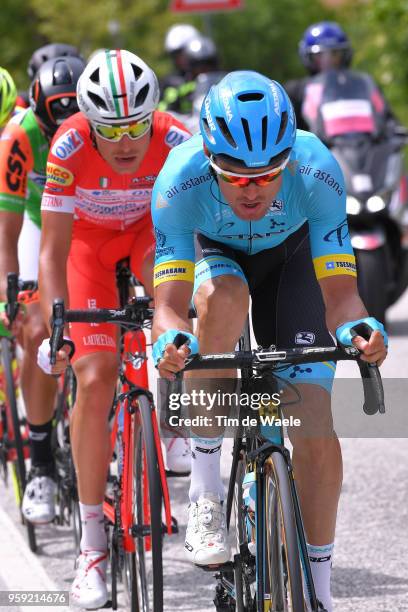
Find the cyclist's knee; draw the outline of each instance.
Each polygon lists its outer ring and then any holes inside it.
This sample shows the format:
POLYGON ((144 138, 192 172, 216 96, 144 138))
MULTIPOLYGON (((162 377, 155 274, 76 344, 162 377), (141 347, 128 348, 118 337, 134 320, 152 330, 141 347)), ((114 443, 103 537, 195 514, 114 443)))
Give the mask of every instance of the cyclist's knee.
POLYGON ((249 305, 249 295, 248 286, 240 278, 229 275, 224 275, 210 279, 201 284, 194 297, 194 303, 199 317, 204 318, 213 314, 220 320, 225 320, 226 316, 229 317, 232 311, 236 317, 240 312, 244 317, 247 314, 249 305))
POLYGON ((111 404, 117 377, 117 356, 113 353, 95 353, 97 354, 87 355, 79 359, 74 365, 74 369, 77 379, 77 396, 82 404, 88 404, 96 405, 104 410, 111 404))
POLYGON ((24 326, 24 350, 27 355, 32 356, 36 361, 38 349, 42 342, 48 335, 46 327, 41 319, 37 320, 32 318, 29 324, 24 326))

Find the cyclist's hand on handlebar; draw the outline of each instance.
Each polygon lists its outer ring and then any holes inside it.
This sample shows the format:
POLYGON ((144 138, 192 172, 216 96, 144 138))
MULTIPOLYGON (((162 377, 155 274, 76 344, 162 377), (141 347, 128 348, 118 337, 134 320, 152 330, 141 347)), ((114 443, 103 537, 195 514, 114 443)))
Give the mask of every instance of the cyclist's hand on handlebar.
POLYGON ((187 357, 191 355, 199 352, 198 340, 194 335, 185 331, 173 330, 170 330, 160 335, 153 346, 153 357, 155 365, 158 368, 160 376, 169 380, 174 380, 175 374, 184 368, 187 357), (181 333, 188 341, 184 344, 180 345, 178 342, 181 333))
POLYGON ((354 346, 362 352, 361 360, 381 366, 387 355, 388 339, 387 334, 382 323, 371 317, 368 317, 354 321, 347 322, 336 329, 336 338, 345 346, 354 346))
POLYGON ((69 364, 70 347, 68 345, 64 345, 56 354, 56 363, 53 367, 50 363, 50 339, 46 337, 42 342, 38 349, 37 358, 37 363, 44 373, 56 376, 64 373, 69 364))
POLYGON ((168 344, 157 366, 160 376, 169 380, 174 380, 175 378, 174 374, 182 370, 185 365, 185 361, 190 354, 190 350, 186 344, 177 349, 177 347, 173 344, 168 344))
POLYGON ((362 352, 361 360, 369 363, 373 363, 380 367, 387 355, 387 347, 385 346, 384 339, 380 331, 376 330, 372 332, 368 341, 358 335, 353 338, 353 345, 362 352))

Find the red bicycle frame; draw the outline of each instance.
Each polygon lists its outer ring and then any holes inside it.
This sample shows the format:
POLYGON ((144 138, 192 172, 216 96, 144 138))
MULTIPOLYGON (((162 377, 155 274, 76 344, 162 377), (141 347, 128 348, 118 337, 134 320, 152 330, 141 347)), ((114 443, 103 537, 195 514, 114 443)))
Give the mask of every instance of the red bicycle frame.
MULTIPOLYGON (((123 421, 122 444, 123 453, 122 460, 122 494, 120 498, 120 513, 124 550, 128 552, 135 552, 135 547, 132 531, 134 520, 132 513, 134 442, 136 429, 141 427, 141 419, 138 410, 137 399, 130 400, 126 395, 133 385, 149 389, 146 350, 146 338, 143 330, 126 331, 123 337, 123 349, 122 358, 125 364, 124 372, 127 383, 122 386, 125 396, 122 407, 117 403, 111 435, 111 447, 113 452, 117 440, 119 411, 123 409, 123 421)), ((161 485, 164 507, 166 531, 170 536, 173 532, 173 528, 170 499, 165 470, 156 411, 152 409, 151 414, 161 485)), ((143 482, 144 498, 143 519, 144 525, 150 525, 150 519, 146 457, 144 452, 143 459, 143 482)), ((103 505, 104 513, 111 523, 115 525, 115 509, 113 500, 107 498, 103 505)), ((146 550, 150 550, 150 537, 146 536, 145 540, 146 550)))

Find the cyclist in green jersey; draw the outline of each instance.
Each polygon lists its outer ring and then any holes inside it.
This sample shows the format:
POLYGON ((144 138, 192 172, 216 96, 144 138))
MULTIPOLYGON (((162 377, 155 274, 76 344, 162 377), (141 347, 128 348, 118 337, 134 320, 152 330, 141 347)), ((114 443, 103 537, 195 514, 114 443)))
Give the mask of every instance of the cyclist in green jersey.
POLYGON ((0 135, 5 126, 12 116, 14 114, 20 109, 16 106, 17 100, 17 90, 14 81, 8 71, 4 68, 0 66, 0 135))
MULTIPOLYGON (((41 199, 46 177, 45 169, 51 138, 63 120, 78 110, 76 99, 76 87, 77 81, 84 68, 84 61, 74 57, 61 57, 46 61, 40 67, 30 87, 30 108, 15 114, 4 129, 0 141, 0 300, 4 302, 6 298, 6 280, 8 272, 17 272, 23 280, 37 280, 41 221, 40 211, 41 199)), ((36 357, 38 347, 47 334, 38 303, 28 304, 24 312, 20 312, 13 326, 13 331, 24 349, 21 366, 21 383, 29 427, 31 467, 22 507, 24 516, 34 524, 51 522, 55 515, 54 497, 55 485, 53 478, 54 467, 51 449, 51 433, 56 381, 43 373, 37 365, 36 357)), ((69 142, 66 149, 69 155, 69 142)))

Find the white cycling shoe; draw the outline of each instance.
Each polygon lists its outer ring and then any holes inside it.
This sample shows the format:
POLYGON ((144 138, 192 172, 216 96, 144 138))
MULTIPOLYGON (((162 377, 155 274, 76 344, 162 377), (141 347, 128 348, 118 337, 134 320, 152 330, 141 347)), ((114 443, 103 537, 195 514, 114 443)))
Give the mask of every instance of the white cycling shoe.
POLYGON ((22 511, 24 518, 33 524, 37 525, 49 523, 53 521, 55 517, 55 507, 56 485, 53 475, 53 468, 46 466, 33 466, 30 471, 22 502, 22 511))
POLYGON ((190 440, 182 435, 178 432, 162 424, 161 429, 166 431, 166 436, 161 437, 164 444, 166 453, 165 454, 166 465, 168 470, 179 473, 189 473, 191 470, 191 455, 190 440))
POLYGON ((218 496, 212 493, 206 493, 196 502, 192 502, 189 507, 189 515, 186 534, 185 545, 185 551, 187 558, 195 564, 200 566, 211 565, 218 565, 227 562, 230 558, 230 548, 227 541, 227 534, 225 517, 222 503, 220 501, 218 496))
POLYGON ((89 551, 85 553, 81 553, 76 562, 76 575, 71 588, 71 603, 79 608, 96 609, 104 606, 108 599, 106 579, 106 575, 108 552, 94 551, 89 551))

